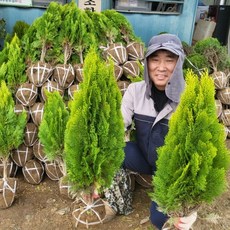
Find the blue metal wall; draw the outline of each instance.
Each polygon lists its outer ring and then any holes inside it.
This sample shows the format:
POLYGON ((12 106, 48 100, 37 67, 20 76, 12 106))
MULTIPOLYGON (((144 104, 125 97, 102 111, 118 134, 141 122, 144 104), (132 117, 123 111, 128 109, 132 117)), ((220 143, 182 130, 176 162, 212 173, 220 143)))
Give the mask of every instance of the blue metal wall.
MULTIPOLYGON (((192 40, 193 33, 195 21, 196 12, 198 0, 184 0, 184 5, 182 14, 178 15, 171 15, 149 14, 123 13, 127 18, 133 26, 136 35, 138 36, 147 44, 149 40, 152 36, 164 31, 165 32, 173 33, 177 35, 184 41, 191 44, 192 40)), ((6 29, 8 33, 12 33, 12 29, 16 21, 20 20, 24 21, 29 24, 30 24, 38 17, 42 15, 45 9, 39 8, 30 8, 16 7, 6 6, 0 5, 0 18, 4 18, 6 21, 6 29)), ((109 9, 112 7, 112 0, 102 0, 102 10, 109 9)), ((78 0, 75 1, 78 3, 78 0)))

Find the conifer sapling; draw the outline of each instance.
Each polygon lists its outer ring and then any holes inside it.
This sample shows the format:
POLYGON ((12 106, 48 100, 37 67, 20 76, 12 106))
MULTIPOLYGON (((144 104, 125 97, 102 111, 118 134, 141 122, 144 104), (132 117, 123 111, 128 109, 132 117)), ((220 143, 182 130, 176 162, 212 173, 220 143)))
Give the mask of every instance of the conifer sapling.
POLYGON ((165 139, 165 144, 158 149, 157 169, 153 181, 154 192, 150 193, 151 199, 157 203, 161 211, 173 217, 177 216, 186 216, 190 214, 192 210, 195 210, 204 203, 210 203, 218 196, 222 194, 226 189, 226 174, 230 161, 230 155, 225 143, 225 135, 223 125, 219 123, 216 113, 215 102, 214 96, 215 92, 213 80, 209 77, 207 72, 202 73, 200 80, 192 71, 188 71, 186 77, 187 85, 177 109, 169 121, 169 131, 165 139))

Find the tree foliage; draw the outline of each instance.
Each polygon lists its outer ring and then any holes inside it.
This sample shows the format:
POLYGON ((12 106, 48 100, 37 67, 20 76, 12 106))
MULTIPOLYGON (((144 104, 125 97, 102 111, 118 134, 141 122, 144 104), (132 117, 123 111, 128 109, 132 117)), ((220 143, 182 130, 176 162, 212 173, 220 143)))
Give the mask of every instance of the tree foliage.
POLYGON ((165 139, 165 144, 158 149, 157 171, 153 179, 154 190, 150 195, 152 199, 157 203, 162 211, 167 214, 176 213, 182 215, 188 214, 190 210, 206 202, 210 203, 218 196, 226 190, 226 172, 229 167, 230 159, 229 152, 225 144, 225 134, 223 125, 219 123, 216 113, 214 97, 215 92, 213 80, 209 77, 207 72, 202 74, 200 80, 197 75, 190 71, 186 75, 187 85, 177 109, 169 122, 169 131, 165 139))
POLYGON ((75 93, 74 98, 70 105, 70 117, 67 124, 65 139, 65 145, 67 169, 69 178, 72 183, 75 190, 86 190, 90 187, 91 191, 100 190, 106 187, 110 186, 113 177, 115 173, 120 167, 124 157, 124 134, 123 121, 120 109, 121 95, 114 77, 112 63, 108 66, 99 56, 94 50, 91 50, 86 57, 84 69, 84 80, 80 85, 80 90, 75 93))
POLYGON ((26 113, 24 112, 20 114, 16 114, 14 111, 15 104, 12 95, 5 82, 3 80, 1 83, 0 92, 0 96, 1 100, 0 101, 0 156, 3 160, 4 159, 8 158, 10 154, 10 151, 19 146, 23 141, 24 135, 24 131, 26 124, 26 113))
POLYGON ((39 127, 39 131, 38 133, 39 139, 44 146, 44 151, 47 157, 50 161, 57 160, 62 160, 65 158, 64 153, 64 137, 67 121, 68 121, 69 113, 63 100, 61 96, 57 91, 53 92, 50 92, 46 91, 47 100, 46 101, 44 107, 44 112, 43 117, 41 123, 39 127))

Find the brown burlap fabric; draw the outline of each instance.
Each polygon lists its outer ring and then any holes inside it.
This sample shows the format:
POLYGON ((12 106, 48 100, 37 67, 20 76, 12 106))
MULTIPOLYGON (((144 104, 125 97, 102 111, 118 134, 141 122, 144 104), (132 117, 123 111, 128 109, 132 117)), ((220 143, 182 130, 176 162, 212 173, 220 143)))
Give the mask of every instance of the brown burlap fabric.
POLYGON ((226 87, 226 88, 218 90, 217 93, 217 97, 221 102, 223 104, 230 105, 230 87, 226 87))
MULTIPOLYGON (((5 176, 10 177, 15 177, 16 173, 17 173, 18 167, 11 158, 10 156, 7 161, 7 167, 6 171, 7 175, 5 176)), ((0 178, 4 176, 3 174, 4 170, 4 167, 2 159, 0 159, 0 178)))
POLYGON ((75 84, 71 85, 68 89, 68 93, 69 99, 73 99, 74 97, 74 93, 79 90, 79 84, 75 84))
POLYGON ((41 100, 46 101, 46 97, 45 93, 46 89, 48 92, 52 92, 56 91, 60 93, 61 96, 65 95, 64 94, 64 90, 57 82, 53 81, 49 81, 45 82, 41 89, 41 96, 42 96, 41 100))
POLYGON ((131 60, 143 60, 144 58, 144 44, 139 42, 132 42, 128 44, 127 44, 126 48, 128 56, 128 59, 131 60))
POLYGON ((123 71, 125 76, 128 77, 128 76, 135 77, 140 75, 140 68, 138 62, 139 61, 128 61, 124 63, 123 66, 123 71))
POLYGON ((4 209, 10 207, 12 204, 14 200, 16 192, 17 186, 17 179, 15 178, 0 178, 0 209, 4 209))
POLYGON ((16 96, 16 98, 19 102, 20 103, 25 106, 32 106, 36 101, 38 94, 38 90, 36 86, 34 84, 30 83, 23 83, 18 89, 15 96, 16 96))
POLYGON ((11 157, 14 163, 18 166, 23 167, 26 163, 28 161, 32 159, 33 159, 34 155, 33 152, 33 148, 25 145, 26 144, 21 144, 18 148, 13 150, 11 154, 11 157))
POLYGON ((35 159, 31 159, 33 160, 28 161, 22 169, 23 174, 26 181, 31 184, 38 184, 42 181, 44 173, 44 168, 41 162, 35 159))
POLYGON ((228 127, 229 125, 230 127, 230 109, 225 109, 222 111, 221 118, 221 119, 224 125, 228 127))
POLYGON ((127 51, 125 46, 121 43, 114 43, 113 45, 112 43, 106 51, 107 55, 107 58, 110 58, 119 65, 125 63, 128 59, 127 51))
POLYGON ((220 71, 217 71, 219 72, 215 72, 210 75, 214 80, 215 88, 218 89, 223 89, 227 86, 228 82, 228 78, 226 74, 224 72, 220 71))
POLYGON ((14 112, 17 114, 21 114, 24 110, 26 113, 27 117, 27 121, 29 121, 30 117, 29 109, 21 104, 15 104, 14 112))
POLYGON ((220 100, 216 99, 215 100, 215 104, 217 117, 219 118, 222 113, 222 108, 223 110, 222 105, 222 104, 220 100))
POLYGON ((34 124, 38 126, 40 125, 43 115, 44 109, 44 103, 42 102, 39 102, 35 103, 31 108, 30 106, 30 111, 31 117, 33 121, 34 124))
POLYGON ((59 162, 54 161, 50 162, 52 161, 47 161, 44 163, 45 169, 45 171, 48 177, 52 180, 59 180, 63 175, 60 167, 58 163, 59 162))
POLYGON ((117 84, 123 96, 127 88, 130 83, 131 82, 125 81, 117 81, 117 84))
POLYGON ((44 152, 44 147, 38 139, 33 146, 32 145, 34 155, 37 159, 43 162, 46 162, 47 161, 47 157, 44 152))
POLYGON ((26 73, 28 77, 30 82, 34 84, 35 86, 40 87, 44 84, 47 79, 52 75, 53 71, 53 67, 48 63, 37 62, 28 67, 26 73))
POLYGON ((105 207, 103 200, 101 199, 100 198, 94 201, 90 202, 90 203, 82 198, 78 198, 73 204, 73 210, 72 214, 76 221, 76 223, 75 227, 81 226, 85 226, 87 228, 91 226, 101 224, 103 223, 106 216, 105 207))
POLYGON ((75 78, 75 74, 73 66, 70 64, 59 64, 55 66, 53 74, 53 78, 62 88, 67 89, 73 83, 75 78))
POLYGON ((123 70, 122 66, 117 65, 119 64, 114 63, 114 73, 116 81, 118 81, 121 77, 123 74, 123 70))
POLYGON ((26 146, 33 146, 37 140, 38 138, 38 129, 36 125, 34 123, 30 122, 28 124, 27 122, 25 129, 25 133, 24 142, 26 146))
POLYGON ((76 78, 79 83, 83 81, 83 64, 75 64, 74 67, 76 78))

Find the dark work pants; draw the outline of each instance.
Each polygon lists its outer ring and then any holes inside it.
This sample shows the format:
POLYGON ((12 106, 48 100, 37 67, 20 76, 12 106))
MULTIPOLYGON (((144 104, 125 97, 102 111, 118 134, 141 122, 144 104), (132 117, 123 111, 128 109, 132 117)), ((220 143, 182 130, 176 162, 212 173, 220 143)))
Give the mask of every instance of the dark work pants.
MULTIPOLYGON (((125 148, 125 161, 124 159, 123 167, 135 172, 139 172, 138 173, 151 175, 153 174, 153 170, 151 166, 146 160, 143 155, 141 151, 135 142, 127 142, 125 148)), ((157 210, 157 205, 156 203, 152 201, 151 203, 150 212, 150 219, 153 225, 154 225, 158 228, 161 229, 164 224, 168 218, 167 216, 157 210)))

